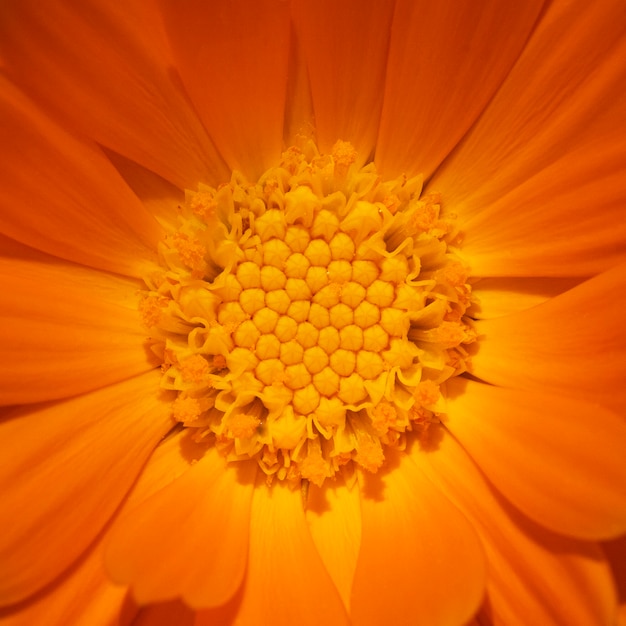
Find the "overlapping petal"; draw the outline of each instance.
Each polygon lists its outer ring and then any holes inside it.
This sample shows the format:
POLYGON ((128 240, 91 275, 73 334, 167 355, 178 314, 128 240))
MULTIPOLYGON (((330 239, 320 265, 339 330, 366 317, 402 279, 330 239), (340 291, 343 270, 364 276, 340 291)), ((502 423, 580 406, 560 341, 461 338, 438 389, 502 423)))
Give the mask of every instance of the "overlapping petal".
POLYGON ((31 101, 5 79, 0 78, 0 137, 3 147, 0 169, 0 232, 25 244, 53 255, 104 270, 138 277, 154 254, 155 247, 162 235, 159 225, 131 191, 98 147, 88 141, 76 137, 50 119, 31 101))
MULTIPOLYGON (((619 143, 626 132, 619 130, 619 120, 612 120, 603 131, 596 131, 591 139, 598 142, 597 149, 584 145, 562 157, 496 200, 487 204, 480 213, 463 224, 464 239, 463 252, 470 261, 474 273, 484 276, 588 276, 626 261, 626 227, 622 218, 626 195, 622 167, 626 154, 626 142, 619 143)), ((518 185, 513 179, 511 185, 518 185)))
POLYGON ((527 520, 497 497, 454 438, 447 434, 438 440, 437 449, 431 452, 414 454, 413 459, 428 476, 466 515, 479 535, 488 560, 487 599, 481 612, 484 622, 498 626, 526 626, 530 623, 545 626, 582 626, 611 623, 615 605, 615 595, 608 566, 597 545, 571 539, 551 533, 527 520))
POLYGON ((489 479, 509 501, 538 523, 558 533, 586 540, 613 538, 626 531, 626 502, 623 489, 626 482, 626 465, 622 462, 626 442, 626 423, 621 416, 595 404, 543 391, 535 391, 531 394, 523 390, 500 388, 477 382, 455 379, 450 382, 448 390, 448 420, 445 424, 489 479))
POLYGON ((626 225, 622 217, 626 194, 622 166, 626 152, 626 69, 622 61, 626 52, 626 6, 618 0, 583 5, 564 2, 551 2, 515 66, 455 153, 445 163, 431 182, 431 187, 443 193, 447 209, 459 215, 464 236, 463 248, 477 276, 586 276, 608 268, 625 257, 626 225))
MULTIPOLYGON (((196 623, 196 612, 189 608, 183 603, 179 601, 171 601, 171 602, 155 604, 143 608, 132 623, 132 626, 194 626, 196 623)), ((223 626, 218 622, 213 622, 214 626, 223 626)))
MULTIPOLYGON (((74 565, 56 579, 53 584, 21 603, 0 610, 0 623, 4 626, 31 626, 35 624, 76 624, 129 626, 130 622, 144 624, 149 616, 131 600, 127 587, 115 584, 110 579, 104 568, 104 548, 108 538, 105 530, 74 565)), ((195 458, 201 454, 197 446, 182 433, 178 433, 161 442, 145 465, 137 481, 116 516, 123 516, 149 497, 166 486, 188 469, 195 458)), ((160 623, 182 625, 184 620, 175 621, 168 606, 156 605, 155 610, 162 620, 171 619, 160 623)), ((193 616, 193 611, 185 607, 185 612, 193 616)))
POLYGON ((384 89, 384 103, 375 160, 384 173, 422 173, 428 179, 472 125, 499 87, 521 52, 544 4, 543 0, 535 0, 517 3, 502 3, 495 0, 465 0, 447 3, 424 0, 397 0, 394 16, 384 89))
POLYGON ((4 567, 0 585, 0 603, 8 604, 20 601, 52 581, 77 559, 105 526, 140 472, 146 460, 160 439, 171 427, 169 402, 158 396, 159 373, 151 372, 91 393, 61 402, 6 410, 0 425, 0 471, 3 505, 0 509, 2 533, 0 540, 0 560, 4 567))
MULTIPOLYGON (((316 550, 307 525, 303 509, 302 493, 278 482, 268 489, 264 477, 260 477, 254 492, 251 515, 250 534, 250 547, 247 574, 237 615, 238 623, 242 626, 255 626, 259 624, 315 626, 321 624, 348 625, 348 618, 338 592, 330 578, 316 550)), ((210 619, 199 619, 199 625, 206 626, 216 623, 210 619)))
POLYGON ((347 610, 349 611, 353 579, 360 546, 361 530, 360 491, 355 485, 351 488, 338 480, 335 485, 320 487, 309 485, 306 506, 306 518, 317 550, 334 584, 340 593, 347 610))
POLYGON ((145 335, 137 310, 137 284, 133 281, 66 263, 56 262, 41 254, 37 261, 11 258, 0 259, 0 275, 4 288, 0 293, 0 404, 32 403, 68 397, 120 381, 150 370, 155 366, 143 344, 145 335))
POLYGON ((623 383, 626 346, 626 327, 622 318, 622 312, 626 306, 626 265, 621 265, 591 279, 535 307, 495 319, 483 320, 474 324, 479 337, 478 349, 472 359, 472 373, 490 383, 536 391, 548 389, 570 396, 590 400, 623 411, 626 407, 626 389, 623 383))
POLYGON ((362 482, 362 542, 356 569, 351 607, 354 626, 376 626, 383 623, 408 626, 418 621, 434 626, 454 626, 468 621, 481 604, 485 580, 485 564, 483 552, 475 533, 467 520, 441 492, 429 481, 410 456, 388 455, 394 462, 383 475, 369 477, 362 482))
POLYGON ((204 2, 200 0, 162 0, 162 4, 165 25, 178 71, 202 121, 231 169, 239 169, 252 181, 281 157, 290 45, 289 3, 279 0, 233 0, 229 2, 204 2))
POLYGON ((578 285, 582 280, 578 278, 527 278, 495 277, 497 278, 482 278, 472 286, 472 303, 467 313, 474 319, 489 319, 506 315, 531 308, 548 300, 578 285))
POLYGON ((382 103, 389 44, 392 35, 391 26, 394 8, 394 2, 378 2, 374 0, 358 0, 309 2, 298 0, 293 8, 297 34, 302 44, 311 84, 317 141, 321 150, 327 154, 338 139, 351 142, 355 147, 363 164, 371 159, 375 146, 382 103))
POLYGON ((185 192, 167 181, 152 171, 131 160, 111 151, 106 151, 107 156, 116 169, 150 214, 154 216, 159 223, 169 230, 177 225, 178 214, 177 209, 184 204, 185 192))
POLYGON ((40 2, 36 0, 8 0, 2 3, 0 25, 0 55, 5 58, 12 78, 34 95, 40 103, 87 136, 156 172, 180 188, 193 187, 200 181, 216 183, 226 179, 228 173, 181 86, 173 66, 160 14, 151 0, 130 0, 122 5, 104 0, 66 0, 62 2, 40 2))
POLYGON ((106 556, 107 568, 114 580, 132 587, 134 598, 141 604, 167 601, 180 597, 190 606, 197 608, 217 606, 226 602, 237 590, 242 580, 246 564, 248 546, 245 539, 250 523, 250 504, 253 488, 255 466, 248 464, 241 467, 239 471, 225 471, 225 460, 212 448, 194 465, 166 487, 154 494, 118 522, 111 531, 106 556), (161 566, 165 560, 167 567, 161 566))
POLYGON ((102 566, 103 556, 100 538, 95 547, 91 549, 72 567, 54 581, 53 585, 41 591, 21 603, 0 609, 0 623, 4 626, 32 626, 36 624, 115 624, 121 626, 127 626, 137 611, 136 607, 126 602, 127 588, 111 583, 102 566))
POLYGON ((603 549, 611 565, 619 600, 618 616, 616 622, 616 626, 623 626, 626 622, 626 535, 614 540, 603 544, 603 549))

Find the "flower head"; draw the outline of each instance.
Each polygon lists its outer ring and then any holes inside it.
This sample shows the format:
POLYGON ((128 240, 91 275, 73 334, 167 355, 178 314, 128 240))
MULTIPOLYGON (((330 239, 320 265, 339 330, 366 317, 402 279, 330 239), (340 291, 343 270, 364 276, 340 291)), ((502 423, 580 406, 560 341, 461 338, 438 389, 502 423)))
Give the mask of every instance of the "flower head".
POLYGON ((5 0, 0 10, 1 81, 0 253, 2 382, 0 543, 2 623, 153 624, 528 624, 614 624, 624 598, 625 370, 626 238, 624 177, 626 16, 621 2, 459 2, 284 0, 213 2, 134 0, 119 7, 105 0, 5 0))

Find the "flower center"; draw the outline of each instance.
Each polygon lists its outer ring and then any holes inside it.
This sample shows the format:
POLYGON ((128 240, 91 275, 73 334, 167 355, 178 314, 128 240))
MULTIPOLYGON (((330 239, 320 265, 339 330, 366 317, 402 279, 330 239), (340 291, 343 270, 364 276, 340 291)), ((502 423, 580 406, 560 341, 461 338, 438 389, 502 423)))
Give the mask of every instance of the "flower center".
POLYGON ((372 163, 359 171, 354 164, 356 154, 349 143, 337 142, 331 155, 321 156, 313 143, 286 151, 279 166, 268 171, 253 185, 235 172, 230 183, 215 189, 203 186, 190 193, 179 213, 180 226, 166 237, 159 250, 164 272, 145 279, 149 289, 140 305, 144 321, 151 330, 153 348, 163 361, 162 387, 179 392, 173 404, 174 419, 195 431, 195 440, 216 446, 231 460, 255 459, 268 477, 309 480, 319 485, 339 471, 350 472, 355 464, 374 472, 383 464, 385 446, 405 447, 407 436, 419 436, 443 410, 439 384, 465 370, 466 353, 462 346, 475 338, 464 316, 470 295, 466 270, 452 245, 457 234, 452 221, 441 219, 439 199, 434 193, 421 198, 421 177, 382 182, 372 163))

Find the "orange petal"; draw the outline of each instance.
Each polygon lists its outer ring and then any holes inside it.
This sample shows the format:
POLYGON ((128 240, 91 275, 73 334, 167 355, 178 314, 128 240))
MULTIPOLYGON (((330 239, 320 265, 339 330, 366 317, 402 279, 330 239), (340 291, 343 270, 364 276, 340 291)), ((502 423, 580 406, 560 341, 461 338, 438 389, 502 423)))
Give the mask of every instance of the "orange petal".
POLYGON ((374 149, 383 98, 383 90, 394 3, 357 0, 319 0, 312 2, 299 0, 293 4, 296 32, 302 44, 309 71, 318 143, 322 152, 329 153, 335 142, 340 139, 351 142, 358 152, 362 164, 370 158, 374 149))
POLYGON ((486 611, 490 616, 490 624, 506 626, 528 626, 528 624, 582 626, 593 624, 610 624, 616 600, 608 567, 596 544, 582 542, 553 534, 533 524, 495 496, 483 477, 456 441, 446 433, 438 442, 437 449, 431 453, 414 455, 415 460, 432 481, 441 489, 468 518, 479 535, 488 559, 488 569, 486 611))
MULTIPOLYGON (((239 592, 227 603, 219 607, 211 609, 204 609, 196 612, 193 626, 235 626, 233 625, 241 626, 245 623, 239 620, 238 613, 241 598, 244 591, 240 588, 239 592)), ((163 624, 163 626, 171 626, 168 624, 163 624)), ((159 626, 161 626, 159 622, 155 622, 159 626)), ((251 622, 256 626, 257 622, 251 622)), ((149 622, 146 626, 152 626, 149 622)))
POLYGON ((623 183, 623 164, 626 151, 626 118, 623 113, 626 81, 624 22, 624 8, 622 0, 610 0, 582 5, 551 2, 514 68, 460 146, 430 184, 443 194, 449 210, 460 215, 465 236, 463 248, 476 275, 542 276, 583 276, 596 273, 625 258, 626 223, 623 218, 626 187, 623 183))
POLYGON ((105 151, 109 159, 128 185, 146 208, 157 220, 161 224, 167 224, 169 232, 178 228, 178 207, 183 205, 185 201, 185 193, 158 175, 131 160, 110 151, 105 151))
POLYGON ((311 137, 315 136, 314 127, 314 119, 312 98, 308 67, 305 56, 302 43, 295 33, 292 25, 292 31, 288 74, 289 78, 287 88, 285 111, 284 136, 286 146, 300 145, 303 137, 311 137))
POLYGON ((605 139, 595 138, 601 146, 614 149, 591 152, 586 149, 569 153, 493 202, 476 216, 461 224, 464 235, 462 252, 470 264, 472 273, 479 276, 589 276, 626 260, 626 223, 623 219, 623 208, 626 201, 626 187, 623 183, 623 163, 626 156, 626 141, 620 146, 616 146, 617 140, 609 136, 608 128, 605 139))
POLYGON ((243 578, 248 548, 246 540, 250 523, 249 507, 253 489, 254 464, 227 468, 225 461, 214 449, 209 449, 198 462, 163 489, 155 493, 118 521, 111 530, 105 565, 115 581, 131 586, 136 601, 140 604, 160 602, 181 597, 189 606, 196 608, 215 606, 225 603, 237 590, 243 578), (162 567, 162 562, 167 562, 167 568, 162 567))
POLYGON ((0 511, 1 519, 0 554, 4 575, 0 580, 0 603, 7 604, 24 599, 54 579, 86 549, 110 518, 131 486, 156 443, 171 426, 168 402, 158 399, 159 372, 150 373, 64 402, 9 410, 1 424, 0 450, 3 505, 0 511))
POLYGON ((467 313, 474 319, 487 319, 499 317, 527 309, 542 303, 574 287, 582 281, 577 278, 521 278, 508 277, 504 278, 485 278, 472 285, 472 304, 467 313))
POLYGON ((361 550, 357 564, 351 605, 354 626, 377 626, 381 624, 408 625, 418 622, 434 626, 454 626, 469 620, 481 604, 485 581, 485 565, 483 552, 476 535, 466 519, 436 487, 428 480, 409 455, 389 455, 389 467, 384 475, 367 476, 361 483, 363 524, 361 550))
MULTIPOLYGON (((31 626, 35 624, 115 624, 120 626, 130 624, 162 624, 166 626, 184 624, 182 616, 194 614, 189 608, 180 609, 176 603, 155 606, 141 611, 129 597, 127 587, 116 585, 110 581, 104 569, 104 546, 107 536, 105 530, 83 556, 49 586, 23 602, 0 610, 0 622, 4 626, 31 626)), ((165 439, 153 452, 123 505, 119 515, 123 515, 188 469, 198 454, 199 446, 191 441, 186 430, 165 439)))
POLYGON ((626 306, 626 266, 623 265, 598 276, 536 307, 504 317, 476 322, 475 326, 480 338, 477 351, 472 360, 472 373, 483 380, 497 385, 534 390, 547 389, 600 403, 620 411, 626 409, 626 387, 623 383, 626 369, 626 332, 622 314, 626 306))
POLYGON ((201 118, 224 158, 231 168, 240 170, 250 179, 254 179, 279 159, 282 149, 290 38, 289 3, 278 0, 234 0, 220 3, 191 0, 184 2, 162 0, 164 20, 178 70, 189 94, 201 118))
POLYGON ((610 562, 619 600, 618 620, 615 626, 623 626, 626 622, 626 535, 617 539, 603 544, 603 548, 610 562))
POLYGON ((348 620, 339 595, 326 570, 311 538, 303 510, 301 490, 293 490, 281 483, 276 483, 270 488, 265 485, 265 476, 260 476, 254 493, 250 531, 250 549, 247 574, 237 621, 241 626, 256 626, 260 624, 271 624, 275 626, 317 626, 321 624, 347 625, 348 620))
POLYGON ((128 0, 122 7, 105 0, 71 0, 53 3, 44 11, 37 0, 8 0, 3 3, 0 25, 0 54, 6 58, 8 72, 43 104, 94 140, 156 172, 181 188, 194 187, 198 181, 221 182, 228 173, 177 81, 160 17, 150 1, 128 0))
POLYGON ((141 275, 146 259, 151 258, 162 233, 158 224, 129 189, 98 147, 89 142, 76 139, 50 120, 13 86, 0 78, 0 116, 4 120, 0 130, 0 229, 4 234, 33 247, 62 258, 109 271, 135 276, 141 275))
POLYGON ((0 259, 0 281, 3 285, 0 298, 0 404, 30 403, 68 397, 126 379, 154 368, 144 346, 145 336, 137 309, 137 282, 61 262, 47 263, 13 259, 0 259))
POLYGON ((321 488, 309 484, 306 508, 306 518, 315 545, 329 574, 340 593, 347 611, 350 611, 350 597, 356 564, 360 546, 361 530, 360 491, 355 487, 351 488, 341 481, 321 488))
POLYGON ((164 439, 152 453, 148 462, 135 483, 118 517, 124 515, 167 486, 187 471, 199 460, 203 457, 206 451, 206 445, 193 442, 193 429, 174 430, 166 439, 164 439))
POLYGON ((109 582, 102 566, 102 551, 99 543, 50 586, 24 601, 9 607, 0 608, 0 623, 4 626, 32 626, 36 624, 121 624, 128 624, 137 609, 126 602, 127 589, 109 582))
POLYGON ((501 388, 480 383, 455 379, 449 383, 448 418, 446 425, 500 492, 524 513, 542 525, 556 532, 583 539, 602 539, 615 537, 626 530, 626 501, 623 490, 626 483, 626 466, 623 461, 626 438, 626 424, 622 417, 599 406, 566 397, 538 391, 531 392, 501 388))
POLYGON ((183 603, 179 601, 171 601, 171 602, 153 605, 143 608, 132 622, 130 626, 194 626, 196 623, 196 612, 189 608, 183 603))
POLYGON ((389 175, 405 172, 411 174, 422 173, 428 178, 472 125, 501 83, 520 53, 543 5, 543 0, 535 0, 518 3, 502 3, 497 0, 442 2, 399 0, 396 5, 385 87, 385 94, 376 159, 380 169, 389 175))

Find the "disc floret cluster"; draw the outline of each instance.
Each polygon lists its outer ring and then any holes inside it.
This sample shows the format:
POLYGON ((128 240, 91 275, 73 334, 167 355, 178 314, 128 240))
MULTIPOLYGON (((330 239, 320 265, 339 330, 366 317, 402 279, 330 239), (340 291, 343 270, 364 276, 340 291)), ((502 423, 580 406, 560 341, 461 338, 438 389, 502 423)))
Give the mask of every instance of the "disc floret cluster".
POLYGON ((307 480, 320 484, 338 472, 349 473, 358 465, 372 472, 383 466, 386 446, 404 448, 408 437, 421 435, 445 410, 439 385, 466 370, 467 354, 464 346, 475 339, 465 312, 471 299, 466 269, 454 245, 458 239, 453 220, 441 218, 438 194, 421 195, 421 177, 383 182, 373 164, 357 168, 355 151, 346 142, 337 142, 330 155, 321 155, 311 141, 285 151, 280 163, 252 184, 235 172, 230 182, 215 189, 205 186, 187 194, 175 227, 171 227, 159 250, 162 271, 150 274, 140 308, 155 351, 163 363, 162 387, 177 392, 172 416, 185 427, 194 429, 194 439, 216 447, 232 461, 254 459, 270 479, 307 480))

